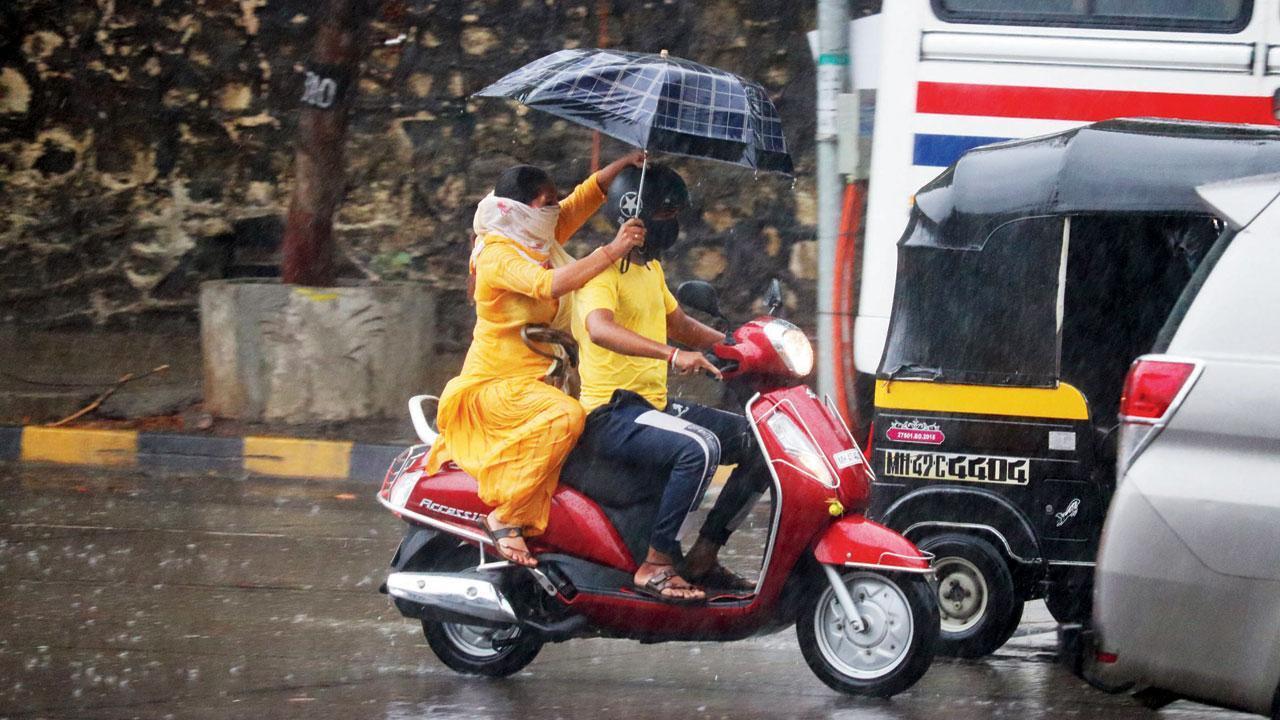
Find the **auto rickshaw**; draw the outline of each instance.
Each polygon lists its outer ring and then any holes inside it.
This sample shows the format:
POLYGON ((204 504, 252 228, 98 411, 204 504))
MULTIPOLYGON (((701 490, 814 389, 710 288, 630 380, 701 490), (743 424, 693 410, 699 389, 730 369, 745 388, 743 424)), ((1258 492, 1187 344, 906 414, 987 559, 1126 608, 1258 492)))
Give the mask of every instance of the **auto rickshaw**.
POLYGON ((1160 351, 1201 277, 1229 241, 1227 226, 1193 191, 1199 185, 1280 170, 1280 131, 1258 126, 1125 119, 974 149, 918 192, 899 250, 895 294, 886 347, 876 376, 871 455, 877 477, 870 515, 935 554, 942 625, 941 652, 970 658, 989 654, 1007 641, 1019 623, 1025 601, 1043 597, 1059 622, 1081 622, 1089 617, 1094 561, 1104 517, 1126 449, 1117 447, 1117 412, 1127 368, 1138 355, 1160 351))

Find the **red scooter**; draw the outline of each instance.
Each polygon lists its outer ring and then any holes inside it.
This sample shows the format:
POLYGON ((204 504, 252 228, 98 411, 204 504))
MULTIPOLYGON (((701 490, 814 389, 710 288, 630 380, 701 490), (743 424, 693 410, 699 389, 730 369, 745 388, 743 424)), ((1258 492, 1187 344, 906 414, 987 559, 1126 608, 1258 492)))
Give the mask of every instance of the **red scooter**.
MULTIPOLYGON (((713 354, 726 380, 751 390, 744 408, 773 479, 772 515, 763 563, 754 593, 717 595, 709 590, 707 602, 688 606, 668 603, 632 591, 637 561, 604 507, 562 483, 554 495, 547 531, 528 541, 540 564, 532 570, 489 559, 489 540, 476 524, 490 510, 477 497, 475 480, 451 464, 433 476, 423 474, 425 455, 435 434, 424 418, 421 395, 410 402, 411 416, 425 444, 409 448, 390 467, 377 500, 409 525, 383 588, 403 615, 421 620, 427 641, 440 660, 455 671, 493 676, 513 675, 534 659, 543 644, 588 636, 638 639, 643 642, 733 640, 779 630, 795 623, 802 653, 815 675, 835 690, 858 695, 891 696, 913 685, 930 667, 939 631, 939 613, 930 557, 896 532, 863 518, 873 476, 854 438, 833 406, 798 381, 812 370, 813 348, 801 329, 784 320, 765 315, 740 326, 713 354)), ((714 290, 704 283, 685 283, 677 294, 683 304, 719 316, 714 290)))

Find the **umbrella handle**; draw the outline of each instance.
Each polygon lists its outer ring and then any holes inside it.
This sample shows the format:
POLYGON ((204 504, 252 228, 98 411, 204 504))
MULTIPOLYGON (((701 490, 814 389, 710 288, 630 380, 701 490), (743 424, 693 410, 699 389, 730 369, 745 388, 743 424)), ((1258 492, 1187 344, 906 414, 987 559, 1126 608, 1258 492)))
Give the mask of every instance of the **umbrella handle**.
MULTIPOLYGON (((643 203, 642 199, 645 176, 647 168, 648 153, 647 150, 643 150, 642 170, 636 195, 636 213, 635 218, 639 216, 643 208, 643 203)), ((623 273, 627 272, 631 264, 631 256, 635 251, 634 249, 622 259, 620 270, 623 273)))
POLYGON ((647 167, 648 152, 645 149, 643 152, 642 169, 637 192, 637 210, 636 215, 639 216, 643 209, 643 200, 642 202, 644 184, 647 167))

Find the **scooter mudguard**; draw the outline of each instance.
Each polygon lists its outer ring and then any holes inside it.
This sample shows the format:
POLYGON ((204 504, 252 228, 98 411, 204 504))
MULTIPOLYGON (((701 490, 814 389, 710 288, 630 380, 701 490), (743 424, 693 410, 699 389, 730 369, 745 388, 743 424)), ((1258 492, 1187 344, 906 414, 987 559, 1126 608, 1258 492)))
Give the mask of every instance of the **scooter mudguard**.
POLYGON ((847 516, 832 524, 824 533, 814 548, 814 556, 821 563, 831 565, 875 568, 891 571, 918 573, 932 572, 932 556, 917 549, 914 544, 897 532, 861 516, 847 516))
POLYGON ((414 561, 432 542, 442 538, 445 534, 438 530, 414 525, 409 525, 406 530, 406 534, 391 561, 391 566, 394 571, 402 571, 407 569, 414 561))

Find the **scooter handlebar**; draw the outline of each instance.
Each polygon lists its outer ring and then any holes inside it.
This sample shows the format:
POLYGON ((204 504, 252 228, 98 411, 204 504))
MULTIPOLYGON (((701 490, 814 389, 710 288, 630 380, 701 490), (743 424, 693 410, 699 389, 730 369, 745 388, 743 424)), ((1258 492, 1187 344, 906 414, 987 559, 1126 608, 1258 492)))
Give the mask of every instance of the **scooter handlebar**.
POLYGON ((734 373, 739 369, 740 363, 736 359, 721 358, 711 351, 707 351, 703 353, 706 359, 723 374, 729 374, 734 373))

